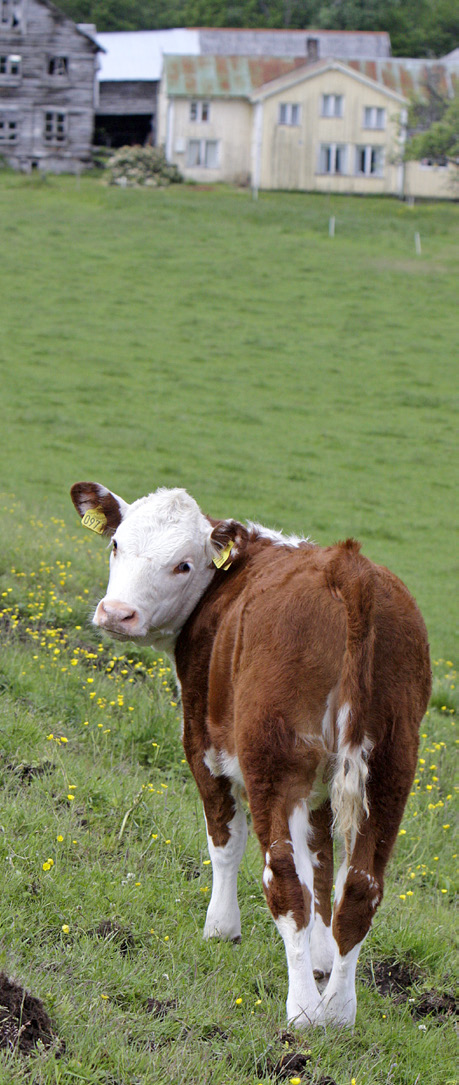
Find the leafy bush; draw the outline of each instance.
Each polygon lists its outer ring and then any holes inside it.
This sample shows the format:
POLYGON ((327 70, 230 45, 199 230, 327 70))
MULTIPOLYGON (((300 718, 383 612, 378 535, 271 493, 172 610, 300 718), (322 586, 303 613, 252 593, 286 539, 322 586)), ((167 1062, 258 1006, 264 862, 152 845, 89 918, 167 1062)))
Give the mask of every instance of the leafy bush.
POLYGON ((176 166, 167 162, 163 148, 144 146, 124 146, 115 152, 108 165, 109 183, 132 187, 141 185, 154 186, 162 186, 180 182, 184 179, 176 166))

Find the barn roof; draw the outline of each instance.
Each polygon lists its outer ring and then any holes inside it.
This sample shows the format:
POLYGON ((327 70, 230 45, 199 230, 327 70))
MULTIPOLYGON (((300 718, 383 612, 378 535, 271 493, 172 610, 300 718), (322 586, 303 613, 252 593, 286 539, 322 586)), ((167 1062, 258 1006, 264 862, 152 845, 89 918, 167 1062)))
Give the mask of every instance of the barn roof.
POLYGON ((106 52, 101 57, 98 77, 100 81, 157 81, 161 79, 164 54, 168 53, 192 55, 199 52, 199 40, 198 31, 180 28, 158 31, 142 31, 97 33, 97 41, 106 52))
POLYGON ((342 58, 357 57, 390 57, 391 53, 390 35, 385 31, 328 30, 311 28, 298 30, 278 28, 215 28, 208 27, 199 29, 200 41, 200 50, 201 54, 294 57, 308 55, 308 40, 313 39, 318 43, 318 57, 334 56, 342 58))

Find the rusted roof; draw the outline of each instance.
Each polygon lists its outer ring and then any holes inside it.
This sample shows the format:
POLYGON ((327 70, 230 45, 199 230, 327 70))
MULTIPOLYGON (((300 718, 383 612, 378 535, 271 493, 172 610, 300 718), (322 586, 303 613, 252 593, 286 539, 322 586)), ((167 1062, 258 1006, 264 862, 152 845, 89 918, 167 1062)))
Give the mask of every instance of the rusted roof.
POLYGON ((304 56, 223 56, 170 56, 164 56, 164 73, 166 80, 167 92, 171 98, 251 98, 261 88, 268 90, 267 85, 290 75, 303 69, 305 78, 318 74, 329 65, 352 69, 356 73, 382 85, 385 89, 408 99, 414 97, 423 98, 433 86, 437 92, 449 98, 454 94, 459 74, 459 67, 439 61, 402 59, 332 61, 326 60, 305 63, 304 56))
POLYGON ((459 66, 437 60, 402 58, 336 60, 331 59, 305 63, 304 57, 284 57, 210 56, 170 56, 164 56, 164 70, 168 94, 172 97, 221 98, 249 98, 262 88, 269 90, 266 86, 303 69, 305 78, 321 72, 329 65, 347 68, 381 85, 392 93, 406 98, 427 96, 428 88, 433 86, 441 95, 452 97, 459 75, 459 66))
POLYGON ((296 69, 305 66, 304 57, 293 58, 232 56, 170 56, 164 56, 164 73, 168 94, 173 97, 220 98, 249 98, 255 89, 296 69))
POLYGON ((350 67, 361 74, 382 84, 387 88, 408 98, 417 97, 423 98, 427 96, 429 86, 434 88, 443 96, 452 97, 459 73, 459 63, 456 72, 451 62, 446 63, 442 60, 432 60, 405 58, 388 58, 372 60, 351 59, 346 62, 350 67))

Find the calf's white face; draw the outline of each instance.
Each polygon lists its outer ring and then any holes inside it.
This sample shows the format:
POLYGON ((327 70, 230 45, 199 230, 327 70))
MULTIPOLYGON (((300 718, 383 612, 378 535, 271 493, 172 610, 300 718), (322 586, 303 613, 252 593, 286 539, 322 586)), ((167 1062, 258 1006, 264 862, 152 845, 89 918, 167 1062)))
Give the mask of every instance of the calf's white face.
POLYGON ((97 483, 78 483, 72 489, 72 499, 81 516, 90 509, 100 509, 106 520, 104 533, 112 536, 112 550, 110 558, 110 574, 106 594, 96 607, 93 623, 121 639, 138 639, 161 648, 172 647, 181 629, 215 574, 212 559, 220 550, 212 539, 212 526, 193 499, 182 489, 161 489, 129 505, 97 483))

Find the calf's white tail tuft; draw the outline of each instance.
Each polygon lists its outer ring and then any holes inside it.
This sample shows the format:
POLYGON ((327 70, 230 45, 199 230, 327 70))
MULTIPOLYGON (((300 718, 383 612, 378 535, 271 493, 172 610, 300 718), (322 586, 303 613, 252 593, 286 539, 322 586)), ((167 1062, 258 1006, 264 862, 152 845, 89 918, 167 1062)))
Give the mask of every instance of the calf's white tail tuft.
POLYGON ((345 745, 338 751, 336 768, 331 787, 331 802, 333 814, 333 828, 346 838, 355 838, 364 815, 368 818, 369 810, 366 792, 366 781, 368 774, 368 753, 363 746, 353 748, 345 745))

